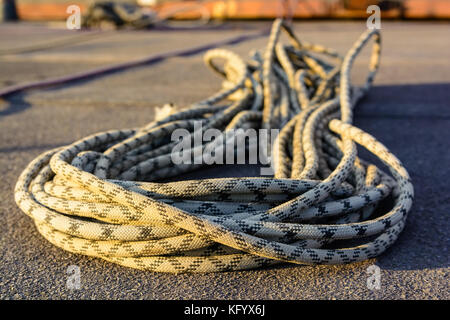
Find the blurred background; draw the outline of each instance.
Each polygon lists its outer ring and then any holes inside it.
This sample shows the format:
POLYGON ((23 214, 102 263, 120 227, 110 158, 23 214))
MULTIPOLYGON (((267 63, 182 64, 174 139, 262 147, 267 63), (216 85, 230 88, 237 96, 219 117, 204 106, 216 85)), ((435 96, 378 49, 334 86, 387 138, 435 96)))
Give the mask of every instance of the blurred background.
MULTIPOLYGON (((126 4, 131 8, 136 5, 156 15, 173 19, 188 20, 205 18, 221 20, 234 19, 271 19, 282 16, 290 18, 317 19, 331 18, 336 19, 350 19, 367 18, 367 6, 375 4, 379 6, 384 19, 450 19, 450 1, 446 0, 202 0, 114 0, 107 3, 126 4)), ((94 0, 2 0, 2 20, 62 20, 68 18, 67 7, 74 4, 78 6, 84 16, 94 4, 94 0)), ((103 5, 108 2, 102 1, 103 5)))

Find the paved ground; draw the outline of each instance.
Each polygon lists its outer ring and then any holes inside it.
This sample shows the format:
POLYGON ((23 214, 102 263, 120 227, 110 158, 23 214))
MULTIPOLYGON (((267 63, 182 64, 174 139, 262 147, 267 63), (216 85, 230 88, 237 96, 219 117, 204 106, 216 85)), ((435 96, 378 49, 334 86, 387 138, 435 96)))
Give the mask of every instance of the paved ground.
MULTIPOLYGON (((428 23, 387 23, 383 24, 383 50, 381 68, 369 97, 358 106, 355 124, 374 135, 385 144, 402 160, 412 176, 416 192, 415 202, 404 232, 396 244, 378 259, 350 265, 305 267, 292 265, 251 271, 216 274, 175 275, 144 272, 113 265, 102 260, 68 253, 53 246, 39 235, 30 219, 19 210, 13 201, 13 187, 20 172, 34 157, 46 150, 102 130, 140 126, 153 119, 153 106, 169 102, 183 105, 205 97, 220 87, 220 80, 202 65, 201 55, 173 59, 155 65, 133 69, 108 76, 55 89, 40 90, 14 96, 0 103, 0 213, 0 297, 12 299, 34 298, 71 299, 81 298, 128 299, 339 299, 449 299, 449 269, 450 151, 450 74, 448 24, 428 23), (78 265, 81 269, 82 289, 72 292, 66 289, 66 270, 69 265, 78 265), (368 290, 366 268, 374 263, 382 269, 382 288, 375 292, 368 290)), ((32 53, 0 56, 0 87, 48 77, 67 74, 177 48, 198 45, 235 36, 268 24, 245 24, 246 30, 238 29, 192 32, 131 32, 107 35, 70 46, 32 53)), ((297 24, 296 29, 301 37, 328 45, 344 52, 364 29, 363 22, 306 22, 297 24)), ((0 49, 21 47, 71 36, 67 31, 48 29, 38 25, 0 25, 0 49)), ((253 48, 262 48, 267 39, 258 39, 230 47, 244 56, 253 48)), ((359 58, 356 64, 355 79, 364 76, 366 60, 359 58)), ((230 175, 234 170, 218 173, 230 175)))

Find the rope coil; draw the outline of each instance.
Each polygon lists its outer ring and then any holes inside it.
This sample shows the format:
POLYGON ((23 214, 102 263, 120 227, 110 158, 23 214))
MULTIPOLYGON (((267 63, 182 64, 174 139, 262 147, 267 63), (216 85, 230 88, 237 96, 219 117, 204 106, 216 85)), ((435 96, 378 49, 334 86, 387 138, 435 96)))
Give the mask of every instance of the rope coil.
MULTIPOLYGON (((291 28, 281 20, 275 20, 264 55, 254 52, 248 64, 229 50, 215 49, 206 53, 204 62, 224 78, 223 90, 187 109, 155 121, 141 128, 103 132, 86 137, 69 145, 46 152, 31 162, 18 179, 15 190, 16 203, 35 223, 40 233, 53 244, 68 251, 98 257, 124 266, 159 272, 211 272, 255 268, 282 262, 301 264, 337 264, 364 260, 381 254, 396 240, 403 227, 412 204, 413 188, 408 173, 397 158, 376 139, 351 124, 353 109, 358 101, 370 88, 379 64, 380 48, 379 30, 368 30, 362 34, 344 58, 332 49, 298 40, 291 28), (274 177, 226 178, 193 180, 162 183, 158 179, 176 176, 203 166, 195 163, 174 165, 170 158, 175 143, 169 139, 175 129, 187 129, 192 137, 210 128, 219 129, 224 136, 233 129, 250 128, 280 129, 271 152, 275 168, 274 177), (368 77, 363 87, 351 85, 350 73, 355 58, 372 37, 374 39, 368 77), (361 145, 379 158, 389 169, 392 176, 357 157, 356 143, 361 145), (390 211, 375 217, 374 213, 378 204, 389 195, 395 203, 390 211), (348 247, 335 240, 359 239, 363 244, 348 247), (291 44, 285 45, 280 42, 281 31, 285 31, 291 44), (194 130, 196 120, 202 123, 201 129, 194 130), (225 61, 222 69, 217 64, 217 58, 225 61)), ((191 148, 190 153, 223 148, 223 144, 213 141, 191 148)))

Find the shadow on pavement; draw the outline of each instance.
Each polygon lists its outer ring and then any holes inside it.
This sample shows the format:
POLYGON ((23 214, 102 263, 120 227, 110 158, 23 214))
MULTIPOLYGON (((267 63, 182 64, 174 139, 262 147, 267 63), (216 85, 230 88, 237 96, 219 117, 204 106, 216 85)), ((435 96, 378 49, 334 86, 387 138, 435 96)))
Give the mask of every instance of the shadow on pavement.
MULTIPOLYGON (((7 116, 22 112, 31 107, 31 104, 24 99, 24 93, 20 93, 5 97, 3 99, 8 104, 4 110, 0 110, 0 117, 3 116, 7 116)), ((1 97, 0 100, 1 102, 1 97)))
POLYGON ((380 117, 417 118, 422 119, 427 118, 450 119, 450 83, 431 83, 427 84, 386 85, 374 86, 370 89, 368 95, 357 106, 355 112, 355 117, 380 117))
MULTIPOLYGON (((450 186, 448 182, 450 178, 450 102, 450 82, 412 85, 386 85, 373 87, 366 98, 356 107, 355 120, 356 125, 374 136, 385 145, 403 162, 411 177, 415 191, 415 197, 405 228, 396 243, 377 259, 377 263, 382 269, 405 270, 448 268, 450 264, 448 250, 450 239, 448 232, 450 225, 448 217, 450 210, 450 186)), ((361 149, 360 156, 379 165, 372 155, 361 149)))

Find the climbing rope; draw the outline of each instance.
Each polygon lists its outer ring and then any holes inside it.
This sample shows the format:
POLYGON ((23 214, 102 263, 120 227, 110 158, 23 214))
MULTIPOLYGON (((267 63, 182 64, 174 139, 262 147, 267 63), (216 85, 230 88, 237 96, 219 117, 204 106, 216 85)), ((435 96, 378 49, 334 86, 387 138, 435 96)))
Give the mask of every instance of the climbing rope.
MULTIPOLYGON (((407 172, 398 159, 373 137, 351 124, 355 105, 370 87, 379 64, 380 50, 380 35, 378 30, 366 30, 343 58, 334 50, 299 40, 288 25, 277 19, 273 25, 268 44, 263 55, 254 51, 248 64, 229 50, 216 49, 206 52, 205 62, 224 78, 223 90, 185 110, 156 120, 141 128, 102 132, 44 153, 31 162, 21 175, 15 189, 15 198, 19 207, 33 219, 40 233, 53 244, 71 252, 98 257, 125 266, 157 272, 207 272, 248 269, 284 262, 299 264, 338 264, 364 260, 381 254, 395 241, 402 230, 412 203, 413 189, 407 172), (168 182, 157 182, 162 178, 174 177, 204 166, 196 163, 174 164, 171 157, 176 142, 171 140, 171 133, 178 129, 188 130, 191 139, 211 128, 218 129, 224 137, 240 128, 280 129, 270 154, 274 167, 274 177, 219 178, 168 182), (351 83, 350 74, 354 60, 362 49, 373 37, 373 47, 366 84, 359 88, 351 83), (376 155, 387 167, 392 175, 357 157, 357 143, 376 155), (394 202, 389 212, 381 213, 376 210, 378 204, 388 197, 394 202), (281 43, 281 31, 285 31, 290 44, 281 43), (218 60, 225 61, 221 68, 218 60)), ((225 140, 218 139, 192 147, 188 154, 223 148, 225 140)))

